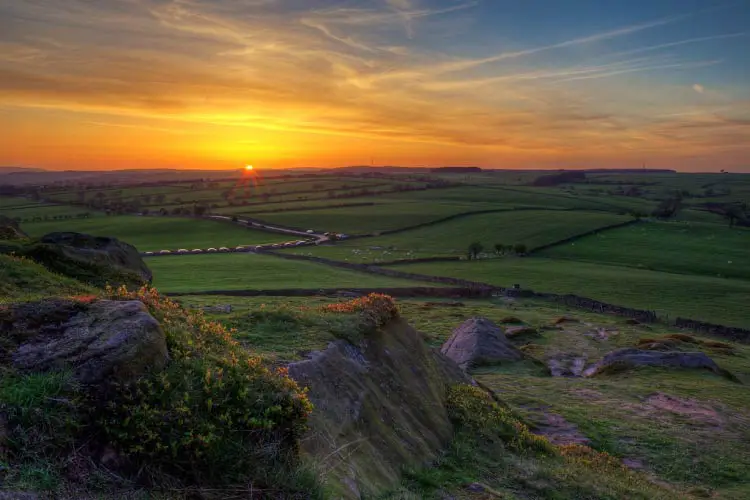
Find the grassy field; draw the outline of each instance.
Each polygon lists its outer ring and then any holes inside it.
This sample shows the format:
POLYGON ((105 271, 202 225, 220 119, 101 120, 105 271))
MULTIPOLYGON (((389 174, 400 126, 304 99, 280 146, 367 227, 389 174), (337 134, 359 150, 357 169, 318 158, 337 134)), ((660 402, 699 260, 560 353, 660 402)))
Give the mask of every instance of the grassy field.
POLYGON ((23 229, 31 236, 37 237, 55 231, 73 231, 86 233, 98 236, 113 236, 135 246, 141 251, 149 251, 184 248, 188 249, 268 243, 287 241, 291 238, 286 235, 247 229, 228 223, 215 221, 165 217, 112 216, 90 219, 80 219, 22 224, 23 229))
MULTIPOLYGON (((462 495, 467 483, 479 482, 504 495, 498 498, 709 498, 741 500, 750 495, 750 481, 745 473, 750 464, 750 450, 735 444, 750 439, 749 396, 738 384, 713 374, 686 370, 642 369, 591 378, 550 377, 537 363, 522 361, 474 369, 471 376, 496 391, 496 395, 536 431, 554 439, 587 439, 591 447, 625 461, 652 478, 641 485, 635 477, 629 477, 630 491, 618 491, 609 477, 586 477, 586 471, 569 471, 561 477, 552 462, 517 461, 507 450, 495 449, 487 455, 475 444, 455 441, 435 467, 408 471, 404 485, 383 499, 438 498, 448 490, 458 498, 478 499, 487 497, 462 495), (649 480, 668 487, 666 492, 648 491, 649 480), (575 477, 578 485, 572 492, 564 477, 575 477), (597 485, 596 494, 588 490, 588 481, 597 485)), ((621 318, 591 313, 534 300, 464 300, 459 304, 437 300, 398 300, 400 311, 434 346, 441 346, 460 323, 472 317, 483 316, 499 324, 512 317, 537 331, 511 340, 541 363, 578 357, 590 365, 612 350, 636 345, 641 338, 658 338, 678 332, 662 325, 629 325, 621 318), (558 327, 552 326, 561 315, 577 320, 558 327)), ((332 340, 339 325, 318 311, 320 306, 336 301, 330 298, 237 298, 209 296, 179 298, 190 307, 229 303, 235 307, 231 314, 209 314, 214 318, 236 329, 236 339, 271 361, 300 359, 310 350, 321 349, 332 340)), ((750 383, 749 346, 729 343, 725 349, 685 344, 685 350, 702 350, 745 384, 750 383)), ((716 340, 695 334, 695 342, 716 340)))
POLYGON ((541 292, 564 293, 574 294, 629 307, 651 310, 671 318, 679 316, 699 320, 748 328, 750 324, 750 310, 746 307, 750 297, 750 282, 712 277, 677 274, 598 264, 539 258, 505 258, 464 262, 452 262, 403 265, 395 267, 400 270, 431 275, 458 277, 503 286, 510 286, 517 283, 526 288, 541 292))
POLYGON ((84 207, 80 207, 68 205, 55 205, 43 203, 36 203, 24 200, 26 203, 8 207, 0 207, 0 214, 10 218, 19 218, 23 221, 31 221, 35 219, 52 219, 56 217, 75 217, 82 214, 88 214, 92 216, 102 215, 101 212, 84 207))
POLYGON ((637 225, 620 228, 584 238, 573 243, 554 247, 543 251, 540 255, 552 258, 621 265, 662 271, 717 276, 732 278, 750 279, 750 261, 747 254, 750 249, 750 229, 729 227, 715 224, 687 223, 642 223, 637 225))
POLYGON ((154 285, 160 290, 167 292, 186 292, 216 290, 310 288, 363 287, 405 287, 425 285, 423 283, 356 272, 303 261, 292 261, 266 255, 239 253, 236 254, 200 255, 190 255, 175 257, 155 257, 146 259, 147 264, 154 274, 154 285))
POLYGON ((548 244, 602 227, 629 221, 630 217, 600 212, 523 210, 474 215, 455 219, 430 226, 391 235, 346 241, 333 245, 293 251, 300 253, 353 262, 380 262, 401 259, 441 256, 466 256, 468 244, 477 241, 482 243, 486 252, 493 253, 495 244, 500 243, 507 245, 524 244, 529 249, 548 244))
POLYGON ((487 207, 473 208, 468 205, 436 202, 424 203, 412 201, 397 203, 380 203, 374 206, 350 207, 314 210, 310 211, 305 210, 274 213, 268 213, 258 212, 251 215, 266 222, 302 228, 312 228, 318 230, 340 232, 350 234, 366 234, 402 228, 436 220, 459 213, 486 208, 487 207))

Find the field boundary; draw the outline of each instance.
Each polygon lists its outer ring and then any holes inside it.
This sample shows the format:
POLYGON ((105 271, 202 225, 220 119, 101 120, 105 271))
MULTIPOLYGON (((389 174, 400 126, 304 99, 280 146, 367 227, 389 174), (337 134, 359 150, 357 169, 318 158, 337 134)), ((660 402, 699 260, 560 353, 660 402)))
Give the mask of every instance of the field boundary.
POLYGON ((529 255, 561 245, 574 242, 586 237, 595 235, 603 232, 641 223, 642 219, 632 219, 632 220, 601 227, 570 237, 530 249, 527 253, 529 255))
POLYGON ((492 290, 484 288, 454 287, 406 287, 350 288, 337 288, 280 289, 236 290, 209 290, 194 292, 168 292, 164 295, 175 297, 197 295, 214 295, 244 297, 263 296, 288 296, 292 297, 303 296, 338 296, 347 295, 358 296, 373 293, 380 293, 402 298, 417 297, 456 298, 488 298, 492 296, 492 290))
POLYGON ((533 291, 535 290, 510 288, 456 278, 426 275, 406 272, 383 268, 370 264, 359 264, 335 261, 319 257, 278 253, 278 252, 267 251, 263 253, 291 260, 304 260, 336 267, 397 278, 454 285, 464 288, 475 289, 479 293, 488 293, 492 296, 500 296, 534 298, 562 303, 568 306, 584 310, 634 319, 641 323, 662 323, 679 328, 693 330, 750 344, 750 329, 717 325, 696 320, 680 318, 672 322, 660 317, 653 311, 643 310, 622 306, 572 294, 559 294, 533 291))

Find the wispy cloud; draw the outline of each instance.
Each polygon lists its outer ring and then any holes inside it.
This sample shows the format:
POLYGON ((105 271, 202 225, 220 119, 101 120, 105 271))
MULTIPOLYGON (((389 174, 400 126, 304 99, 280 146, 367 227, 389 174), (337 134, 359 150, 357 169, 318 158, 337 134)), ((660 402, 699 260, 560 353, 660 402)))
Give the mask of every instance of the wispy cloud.
MULTIPOLYGON (((701 72, 722 65, 722 52, 714 58, 674 50, 683 46, 743 38, 745 33, 729 33, 639 45, 643 34, 683 21, 688 15, 673 16, 479 57, 484 50, 454 52, 451 45, 425 46, 419 39, 434 20, 473 12, 478 2, 436 2, 428 0, 380 0, 342 5, 319 2, 316 8, 289 9, 286 2, 267 0, 134 0, 90 2, 85 0, 38 0, 0 4, 0 18, 12 19, 25 29, 0 31, 0 105, 66 113, 71 127, 96 127, 98 135, 136 133, 180 137, 185 130, 191 134, 190 151, 200 143, 208 155, 220 150, 234 151, 241 145, 302 144, 315 154, 348 146, 347 153, 382 147, 403 154, 412 147, 432 155, 446 149, 477 158, 502 153, 537 159, 546 155, 590 155, 669 150, 676 154, 727 148, 739 138, 750 139, 745 120, 750 117, 750 107, 736 105, 742 91, 689 83, 704 80, 701 72), (614 51, 608 46, 625 40, 635 48, 614 51), (91 120, 88 115, 94 113, 112 118, 91 120), (205 134, 195 134, 196 127, 204 127, 205 134), (679 85, 670 80, 689 77, 679 85)), ((268 156, 288 154, 289 146, 268 147, 268 156)), ((2 127, 11 131, 0 139, 0 150, 13 140, 13 127, 2 127)), ((40 124, 38 133, 53 138, 55 131, 40 124)), ((163 144, 143 144, 139 147, 161 149, 163 144)))

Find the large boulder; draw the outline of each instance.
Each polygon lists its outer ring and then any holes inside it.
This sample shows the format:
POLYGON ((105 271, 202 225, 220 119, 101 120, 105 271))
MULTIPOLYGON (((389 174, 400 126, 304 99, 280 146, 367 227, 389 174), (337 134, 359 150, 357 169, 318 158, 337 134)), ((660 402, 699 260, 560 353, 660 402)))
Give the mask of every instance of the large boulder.
POLYGON ((584 371, 584 375, 589 377, 605 373, 612 373, 640 367, 653 367, 695 369, 706 369, 737 382, 736 377, 726 370, 718 366, 709 356, 702 352, 660 351, 655 351, 632 348, 623 348, 607 354, 598 362, 584 371))
POLYGON ((4 341, 2 347, 2 361, 11 363, 20 372, 45 372, 55 370, 70 369, 77 380, 85 384, 96 384, 106 381, 127 381, 151 370, 164 368, 168 358, 165 336, 158 322, 149 313, 145 305, 139 301, 115 301, 103 300, 87 304, 64 300, 49 300, 15 305, 0 313, 0 333, 4 341))
POLYGON ((303 442, 303 452, 308 455, 323 469, 330 471, 326 476, 335 498, 359 498, 398 486, 403 468, 421 467, 437 457, 453 437, 453 428, 446 409, 447 388, 452 384, 471 382, 456 365, 428 346, 420 334, 398 317, 376 332, 368 334, 358 346, 342 340, 331 343, 326 350, 312 354, 310 359, 288 365, 290 376, 309 389, 309 396, 315 408, 310 418, 310 432, 303 442))
POLYGON ((115 285, 139 286, 152 281, 152 274, 134 246, 110 237, 99 237, 73 232, 58 232, 46 235, 36 242, 25 247, 21 253, 55 272, 98 286, 108 284, 115 285))
POLYGON ((455 362, 464 370, 483 365, 500 363, 506 361, 517 361, 524 358, 523 353, 512 344, 506 337, 502 329, 487 318, 475 317, 467 320, 454 330, 450 338, 443 344, 441 351, 444 355, 455 362))

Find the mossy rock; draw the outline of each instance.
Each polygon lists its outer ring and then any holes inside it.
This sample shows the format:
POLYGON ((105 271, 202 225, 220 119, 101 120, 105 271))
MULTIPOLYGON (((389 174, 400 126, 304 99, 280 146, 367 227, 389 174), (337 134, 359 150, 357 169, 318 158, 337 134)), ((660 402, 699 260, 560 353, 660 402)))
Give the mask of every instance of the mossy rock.
POLYGON ((114 286, 124 285, 130 287, 138 287, 151 281, 153 275, 140 256, 136 248, 115 238, 97 237, 79 233, 51 233, 38 240, 15 249, 14 253, 38 262, 52 271, 101 288, 107 284, 114 286))

